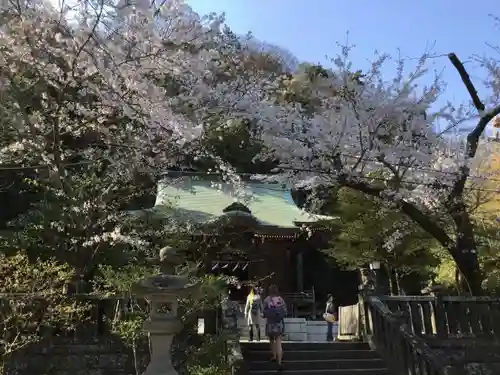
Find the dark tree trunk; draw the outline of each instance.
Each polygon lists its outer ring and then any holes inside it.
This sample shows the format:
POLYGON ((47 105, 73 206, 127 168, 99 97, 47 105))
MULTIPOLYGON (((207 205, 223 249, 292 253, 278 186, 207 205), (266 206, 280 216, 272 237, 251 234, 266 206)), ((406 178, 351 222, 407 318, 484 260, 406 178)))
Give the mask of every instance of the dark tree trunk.
POLYGON ((473 295, 480 295, 483 293, 482 284, 483 276, 478 259, 477 248, 475 237, 473 224, 466 205, 461 196, 454 199, 455 203, 450 206, 450 215, 455 223, 457 236, 453 247, 450 251, 454 259, 461 277, 462 285, 456 285, 460 289, 473 295))
POLYGON ((390 277, 390 289, 391 295, 399 295, 400 293, 398 280, 397 279, 398 277, 396 269, 393 268, 388 266, 388 273, 390 277))
MULTIPOLYGON (((457 235, 457 239, 453 240, 447 233, 445 229, 420 209, 412 203, 402 200, 397 202, 401 211, 411 219, 430 235, 436 239, 451 255, 465 280, 466 288, 472 295, 480 295, 484 293, 481 286, 482 280, 482 274, 477 256, 477 251, 474 233, 474 228, 468 212, 467 207, 463 199, 463 191, 468 174, 468 168, 463 168, 461 177, 450 194, 448 206, 448 213, 454 222, 457 235)), ((337 178, 339 184, 375 197, 381 198, 381 194, 385 188, 370 185, 363 181, 357 181, 347 178, 347 175, 341 175, 337 178)))
POLYGON ((457 286, 461 289, 469 292, 473 295, 479 295, 483 294, 482 284, 483 276, 478 259, 474 238, 468 238, 465 236, 460 236, 457 240, 453 256, 461 277, 460 277, 462 285, 457 286))

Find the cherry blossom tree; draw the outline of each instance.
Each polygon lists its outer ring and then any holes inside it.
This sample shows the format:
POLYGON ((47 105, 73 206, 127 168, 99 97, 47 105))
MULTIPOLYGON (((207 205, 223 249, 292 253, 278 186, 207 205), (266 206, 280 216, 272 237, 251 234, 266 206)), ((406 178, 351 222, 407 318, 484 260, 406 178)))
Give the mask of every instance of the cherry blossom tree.
MULTIPOLYGON (((202 127, 214 118, 229 122, 231 112, 243 110, 253 102, 243 103, 240 98, 255 81, 246 77, 240 57, 251 57, 238 46, 238 41, 222 24, 223 19, 215 14, 202 19, 181 1, 168 1, 161 6, 142 1, 129 5, 106 1, 68 2, 62 9, 53 7, 52 2, 34 1, 0 2, 0 70, 0 125, 0 179, 7 179, 6 187, 21 180, 23 190, 39 193, 25 210, 17 211, 7 217, 7 230, 0 238, 0 252, 20 253, 24 249, 29 255, 22 259, 29 269, 29 259, 56 259, 69 269, 63 280, 47 278, 41 289, 72 285, 71 292, 103 292, 94 285, 100 273, 110 284, 109 276, 145 273, 141 264, 167 241, 165 226, 155 221, 155 226, 144 217, 138 219, 122 211, 130 209, 127 200, 142 192, 141 177, 155 181, 168 166, 181 164, 188 153, 203 155, 203 148, 193 141, 200 135, 202 127)), ((112 327, 135 342, 141 320, 134 316, 112 327)), ((16 310, 15 314, 23 320, 28 312, 16 310)), ((20 348, 14 340, 9 350, 20 348)), ((50 318, 61 322, 62 318, 57 314, 50 318)), ((9 326, 9 334, 18 328, 9 326)))
MULTIPOLYGON (((213 14, 201 18, 181 0, 154 2, 97 1, 71 2, 60 9, 43 0, 1 2, 2 27, 0 35, 1 103, 0 169, 35 170, 38 177, 34 180, 48 189, 54 201, 65 202, 65 211, 100 223, 98 232, 83 230, 78 245, 93 246, 102 238, 131 241, 124 235, 110 197, 125 186, 134 186, 134 176, 145 175, 155 180, 166 167, 199 158, 213 158, 224 172, 231 176, 232 166, 198 140, 207 128, 216 133, 247 123, 263 143, 262 159, 280 162, 279 174, 273 177, 291 185, 342 185, 378 198, 404 213, 449 250, 472 293, 481 291, 481 271, 478 263, 473 224, 468 211, 466 195, 471 183, 482 183, 471 172, 472 161, 476 155, 480 137, 489 121, 500 112, 500 107, 485 108, 463 66, 454 54, 450 59, 463 81, 477 112, 477 124, 464 141, 438 131, 437 123, 448 129, 457 129, 469 113, 449 105, 435 111, 434 104, 445 87, 438 77, 426 88, 417 84, 426 73, 424 56, 412 72, 405 72, 403 62, 398 62, 397 75, 390 80, 382 76, 382 66, 389 61, 387 55, 379 56, 367 72, 355 72, 349 58, 349 47, 343 47, 332 71, 313 65, 299 67, 293 74, 277 69, 271 58, 261 63, 254 52, 223 25, 223 18, 213 14)), ((492 61, 484 62, 492 73, 491 86, 497 88, 498 66, 492 61)), ((57 227, 61 235, 68 229, 63 225, 57 227)))
POLYGON ((48 1, 0 2, 1 29, 0 36, 1 102, 0 173, 6 187, 21 179, 25 190, 38 193, 22 216, 17 211, 8 217, 9 236, 0 237, 2 249, 26 249, 38 257, 58 257, 74 267, 76 277, 91 278, 97 263, 119 265, 136 258, 139 252, 155 251, 150 239, 158 236, 135 222, 121 211, 130 208, 127 201, 143 193, 142 179, 147 179, 146 188, 155 191, 154 182, 167 167, 181 160, 190 141, 198 136, 204 119, 210 115, 207 91, 218 84, 210 75, 225 55, 231 56, 231 40, 221 30, 222 18, 214 14, 202 19, 181 1, 170 1, 161 7, 142 2, 128 6, 110 1, 69 2, 57 9, 48 1))
POLYGON ((332 185, 348 187, 380 199, 392 208, 400 210, 447 249, 455 261, 468 290, 475 294, 481 293, 482 274, 478 260, 474 226, 467 206, 467 195, 471 183, 480 184, 482 179, 475 177, 471 170, 481 136, 486 126, 500 111, 500 106, 486 107, 480 99, 463 65, 454 53, 448 56, 461 78, 476 110, 476 124, 466 137, 450 136, 449 132, 438 129, 456 130, 470 115, 464 107, 455 108, 450 104, 438 110, 434 109, 437 98, 444 91, 444 84, 438 76, 429 87, 417 84, 427 72, 425 65, 428 56, 423 56, 413 71, 406 73, 403 60, 398 62, 397 74, 391 79, 382 76, 382 67, 390 61, 387 55, 379 56, 364 74, 353 74, 353 65, 349 60, 350 47, 343 47, 341 55, 332 61, 336 69, 311 68, 294 77, 285 79, 284 87, 307 97, 307 104, 314 104, 313 112, 301 100, 282 100, 276 113, 276 120, 263 122, 262 138, 268 147, 268 153, 280 161, 280 179, 291 184, 314 185, 332 185))
POLYGON ((33 165, 43 164, 64 186, 65 164, 76 156, 67 143, 76 142, 84 143, 85 163, 97 163, 105 159, 120 171, 154 162, 163 162, 176 153, 175 147, 197 132, 194 125, 175 110, 178 99, 169 97, 162 86, 153 82, 161 76, 155 73, 169 74, 169 80, 184 81, 186 87, 195 86, 197 82, 188 82, 199 78, 210 63, 210 47, 221 20, 215 17, 206 23, 179 2, 173 1, 158 9, 118 5, 114 10, 117 14, 112 25, 107 15, 109 5, 101 3, 99 9, 88 2, 58 10, 53 9, 45 2, 30 2, 24 7, 7 6, 3 11, 4 24, 2 35, 2 110, 4 127, 3 136, 2 162, 12 164, 26 162, 26 155, 31 156, 33 165))

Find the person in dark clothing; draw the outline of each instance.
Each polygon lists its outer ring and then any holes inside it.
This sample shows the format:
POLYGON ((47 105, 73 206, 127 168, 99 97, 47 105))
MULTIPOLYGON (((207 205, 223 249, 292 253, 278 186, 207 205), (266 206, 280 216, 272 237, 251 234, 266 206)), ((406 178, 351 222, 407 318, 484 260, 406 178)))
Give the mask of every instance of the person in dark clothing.
POLYGON ((284 320, 287 314, 287 310, 285 302, 279 294, 278 288, 274 285, 271 285, 268 290, 268 294, 263 303, 263 307, 264 317, 267 319, 266 324, 266 334, 269 338, 271 345, 272 360, 277 362, 280 372, 282 369, 282 341, 284 333, 284 320))
POLYGON ((324 316, 327 323, 327 341, 332 342, 330 341, 334 341, 333 332, 333 324, 336 319, 337 312, 333 297, 330 293, 328 297, 326 305, 325 312, 324 316))

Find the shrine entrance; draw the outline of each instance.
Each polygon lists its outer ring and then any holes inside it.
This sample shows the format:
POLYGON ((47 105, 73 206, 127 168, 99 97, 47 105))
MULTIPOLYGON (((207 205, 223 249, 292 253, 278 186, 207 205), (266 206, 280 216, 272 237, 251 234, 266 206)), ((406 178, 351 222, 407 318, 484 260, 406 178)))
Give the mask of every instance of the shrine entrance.
POLYGON ((250 289, 249 288, 250 279, 248 262, 236 261, 214 261, 212 264, 212 274, 219 276, 228 276, 237 279, 236 283, 228 288, 230 300, 241 302, 245 302, 250 289))
POLYGON ((332 259, 325 254, 317 250, 311 250, 303 254, 303 281, 305 290, 314 288, 319 307, 324 309, 328 293, 334 296, 335 303, 339 306, 348 306, 356 304, 358 300, 359 271, 355 270, 347 270, 342 268, 332 259))

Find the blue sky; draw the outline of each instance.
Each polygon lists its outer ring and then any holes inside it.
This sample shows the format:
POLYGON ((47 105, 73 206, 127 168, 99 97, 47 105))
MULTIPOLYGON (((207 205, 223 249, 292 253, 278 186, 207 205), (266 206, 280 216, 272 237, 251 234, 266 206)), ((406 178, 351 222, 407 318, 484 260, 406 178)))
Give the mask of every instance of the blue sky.
MULTIPOLYGON (((251 31, 256 38, 281 46, 289 50, 301 60, 326 63, 325 55, 334 56, 338 50, 336 43, 345 41, 349 31, 349 42, 356 45, 351 57, 356 67, 363 68, 372 57, 375 50, 396 56, 399 48, 403 57, 417 58, 431 46, 434 54, 438 55, 454 52, 464 61, 474 54, 495 54, 485 43, 496 44, 500 33, 490 15, 495 12, 497 3, 492 0, 422 0, 418 1, 384 0, 379 2, 334 0, 310 0, 306 1, 292 0, 189 0, 187 1, 200 15, 213 11, 218 13, 225 12, 228 25, 237 33, 245 33, 251 31)), ((456 72, 445 57, 439 57, 432 60, 432 67, 443 74, 444 79, 448 82, 447 90, 443 100, 450 100, 456 103, 467 101, 468 96, 456 72)), ((481 97, 486 97, 487 93, 481 85, 484 72, 470 61, 466 66, 472 78, 477 84, 481 97)), ((387 66, 388 74, 393 67, 387 66)))

